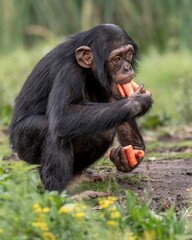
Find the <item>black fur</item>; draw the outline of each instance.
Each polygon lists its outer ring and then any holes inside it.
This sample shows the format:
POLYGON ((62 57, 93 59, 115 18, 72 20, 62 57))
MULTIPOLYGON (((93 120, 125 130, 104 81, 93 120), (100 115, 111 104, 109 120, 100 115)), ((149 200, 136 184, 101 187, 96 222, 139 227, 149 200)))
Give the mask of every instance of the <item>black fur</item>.
POLYGON ((59 45, 47 54, 35 67, 24 84, 16 100, 13 118, 10 128, 10 140, 14 150, 20 158, 30 163, 41 164, 40 173, 42 180, 46 189, 62 191, 75 174, 80 172, 98 159, 107 151, 108 147, 112 144, 116 127, 132 118, 145 113, 150 107, 152 102, 150 98, 143 100, 141 96, 134 99, 123 99, 115 102, 111 102, 111 80, 106 70, 106 61, 111 51, 116 48, 124 44, 132 44, 137 54, 137 46, 129 36, 120 28, 114 25, 107 24, 97 26, 88 31, 78 33, 67 40, 66 42, 59 45), (77 63, 75 56, 75 50, 81 46, 89 46, 92 50, 94 57, 96 72, 80 67, 77 63))

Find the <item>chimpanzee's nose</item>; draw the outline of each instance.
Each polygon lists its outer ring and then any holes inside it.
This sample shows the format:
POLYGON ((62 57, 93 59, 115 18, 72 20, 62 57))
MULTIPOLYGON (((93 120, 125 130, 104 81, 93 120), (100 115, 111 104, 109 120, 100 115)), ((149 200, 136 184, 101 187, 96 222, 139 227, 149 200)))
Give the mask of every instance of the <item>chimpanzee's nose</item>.
POLYGON ((124 65, 124 71, 128 72, 132 70, 132 68, 130 64, 126 62, 124 65))

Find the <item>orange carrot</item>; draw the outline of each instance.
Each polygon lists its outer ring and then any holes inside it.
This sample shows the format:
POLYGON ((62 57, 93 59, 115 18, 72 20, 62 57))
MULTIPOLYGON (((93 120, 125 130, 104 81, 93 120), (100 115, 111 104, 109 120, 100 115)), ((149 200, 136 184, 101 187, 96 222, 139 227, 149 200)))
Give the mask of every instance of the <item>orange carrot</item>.
POLYGON ((132 86, 130 82, 122 85, 121 85, 126 95, 127 97, 128 95, 128 97, 134 93, 133 87, 132 86))
POLYGON ((122 97, 125 97, 126 96, 122 86, 119 84, 117 86, 120 93, 122 97))
POLYGON ((124 147, 124 149, 127 159, 128 162, 131 167, 135 167, 135 164, 136 166, 138 162, 135 156, 135 155, 132 145, 127 145, 129 146, 124 147))
MULTIPOLYGON (((135 165, 139 164, 138 163, 137 158, 143 158, 145 154, 146 153, 142 150, 138 149, 133 149, 132 145, 127 145, 129 146, 124 147, 124 151, 126 155, 127 160, 129 164, 132 168, 136 166, 135 165)), ((110 150, 107 154, 107 157, 110 158, 110 150)))
POLYGON ((132 80, 133 81, 131 81, 128 83, 120 85, 119 83, 117 86, 119 91, 122 97, 127 97, 125 96, 129 97, 131 95, 138 89, 139 85, 132 80))
POLYGON ((135 149, 133 150, 136 158, 143 158, 145 154, 145 152, 143 150, 135 149))
POLYGON ((134 91, 136 91, 138 89, 139 85, 132 80, 131 82, 130 82, 132 86, 134 91))

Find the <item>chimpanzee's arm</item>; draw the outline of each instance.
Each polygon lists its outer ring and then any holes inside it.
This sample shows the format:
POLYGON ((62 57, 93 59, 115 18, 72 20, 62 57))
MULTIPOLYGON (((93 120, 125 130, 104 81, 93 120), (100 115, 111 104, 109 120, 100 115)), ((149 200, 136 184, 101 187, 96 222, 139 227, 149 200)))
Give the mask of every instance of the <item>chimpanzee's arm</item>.
POLYGON ((117 136, 119 141, 122 146, 133 145, 134 147, 138 147, 138 149, 140 149, 145 150, 145 146, 143 138, 140 132, 137 124, 136 119, 130 119, 129 121, 124 123, 119 126, 118 125, 117 132, 117 136))
POLYGON ((132 99, 123 100, 111 103, 95 103, 76 105, 72 105, 66 108, 66 113, 59 119, 56 130, 59 136, 63 137, 72 138, 81 135, 92 134, 99 131, 108 130, 121 124, 127 120, 136 117, 141 111, 142 107, 139 102, 135 101, 132 99))
POLYGON ((124 123, 117 128, 117 136, 119 141, 121 145, 119 147, 111 149, 110 156, 110 158, 114 164, 117 168, 119 170, 123 172, 128 172, 132 170, 134 168, 141 162, 143 158, 137 159, 138 160, 138 164, 136 166, 132 167, 128 163, 124 150, 123 146, 124 147, 128 145, 132 145, 134 149, 136 148, 140 149, 145 150, 145 145, 143 139, 136 122, 136 119, 130 119, 129 121, 124 123))
POLYGON ((150 95, 146 93, 144 94, 139 94, 132 97, 120 100, 115 102, 99 103, 98 102, 86 103, 85 90, 85 84, 84 80, 85 76, 82 76, 82 70, 76 69, 72 69, 71 73, 64 70, 58 74, 51 92, 49 97, 49 101, 47 110, 47 114, 49 119, 49 126, 51 131, 58 136, 67 138, 69 140, 75 137, 89 134, 93 134, 100 131, 107 130, 122 124, 130 119, 143 114, 150 108, 152 104, 152 100, 150 95))

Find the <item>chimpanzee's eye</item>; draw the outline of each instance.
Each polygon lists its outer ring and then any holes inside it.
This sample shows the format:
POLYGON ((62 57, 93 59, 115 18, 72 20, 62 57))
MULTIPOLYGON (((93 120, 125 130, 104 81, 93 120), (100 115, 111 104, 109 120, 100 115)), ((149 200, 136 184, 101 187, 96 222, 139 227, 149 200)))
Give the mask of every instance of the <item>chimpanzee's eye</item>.
POLYGON ((113 60, 114 63, 117 64, 123 59, 119 56, 116 56, 113 60))

